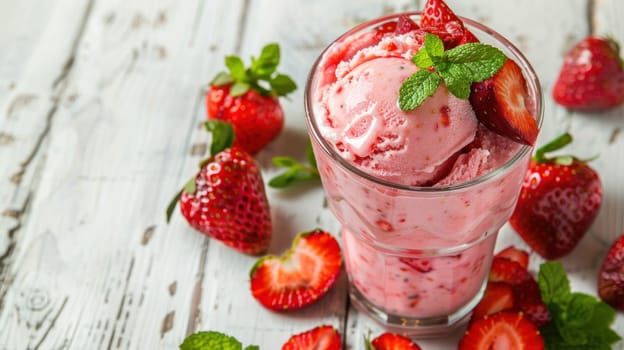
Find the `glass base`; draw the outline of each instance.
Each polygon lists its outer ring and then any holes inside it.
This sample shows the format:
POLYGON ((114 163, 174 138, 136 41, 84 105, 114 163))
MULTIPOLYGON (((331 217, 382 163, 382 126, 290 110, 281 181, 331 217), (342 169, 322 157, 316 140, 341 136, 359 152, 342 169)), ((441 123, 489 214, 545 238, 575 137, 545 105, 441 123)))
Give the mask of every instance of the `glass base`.
POLYGON ((450 315, 424 318, 408 317, 388 313, 369 302, 358 290, 354 285, 350 284, 349 291, 351 303, 360 311, 367 315, 383 327, 389 332, 397 333, 412 338, 433 338, 448 335, 464 325, 468 320, 471 314, 472 309, 478 304, 482 297, 485 289, 486 284, 484 283, 481 289, 472 300, 454 313, 450 315))

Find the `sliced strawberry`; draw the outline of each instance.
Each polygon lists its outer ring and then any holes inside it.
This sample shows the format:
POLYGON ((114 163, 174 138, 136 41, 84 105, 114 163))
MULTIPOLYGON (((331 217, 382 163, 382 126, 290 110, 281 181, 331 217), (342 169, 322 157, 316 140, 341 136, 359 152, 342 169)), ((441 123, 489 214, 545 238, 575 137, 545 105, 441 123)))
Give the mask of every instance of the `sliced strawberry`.
POLYGON ((504 311, 499 313, 479 319, 471 324, 460 341, 458 350, 489 350, 493 349, 536 350, 540 350, 544 349, 544 341, 536 326, 526 319, 521 312, 504 311))
POLYGON ((372 346, 367 345, 367 349, 380 350, 421 350, 421 348, 418 344, 414 343, 411 339, 401 335, 393 333, 384 333, 377 337, 370 343, 372 346))
POLYGON ((512 286, 504 282, 488 282, 482 299, 473 310, 472 319, 475 320, 482 318, 487 315, 491 315, 504 310, 508 310, 514 308, 514 295, 512 286))
POLYGON ((532 277, 526 269, 516 262, 506 258, 496 257, 493 259, 488 280, 491 282, 505 282, 513 285, 521 283, 532 279, 532 277))
POLYGON ((250 271, 252 294, 262 305, 272 310, 281 311, 299 309, 311 304, 326 294, 334 284, 340 274, 342 263, 342 255, 337 241, 331 234, 317 229, 313 231, 301 233, 294 240, 292 248, 281 257, 269 255, 258 260, 250 271))
POLYGON ((467 28, 464 28, 463 36, 460 41, 458 45, 462 45, 466 43, 476 43, 480 42, 478 38, 467 28))
POLYGON ((461 22, 457 21, 452 21, 434 26, 423 27, 422 30, 428 33, 433 34, 437 36, 443 41, 445 49, 450 49, 456 47, 460 42, 464 36, 464 30, 461 22))
POLYGON ((404 34, 410 32, 414 30, 419 29, 419 25, 412 20, 409 16, 405 15, 401 15, 400 17, 399 15, 398 21, 396 27, 394 31, 395 34, 404 34))
POLYGON ((529 256, 528 252, 519 249, 513 246, 509 246, 496 254, 495 257, 506 258, 512 261, 516 262, 526 269, 529 263, 529 256))
POLYGON ((307 331, 294 335, 282 346, 282 350, 342 350, 342 342, 340 334, 334 327, 327 325, 322 325, 307 331))
POLYGON ((443 0, 427 0, 423 9, 422 14, 421 23, 421 27, 436 26, 441 24, 445 24, 451 21, 457 21, 462 23, 458 16, 453 12, 443 0))
POLYGON ((470 98, 471 103, 479 120, 490 129, 517 142, 529 145, 534 144, 538 134, 538 128, 536 119, 528 109, 526 102, 529 98, 525 79, 519 66, 512 59, 507 59, 502 68, 492 77, 481 82, 472 84, 470 98))
POLYGON ((624 235, 621 235, 612 245, 608 253, 602 263, 598 279, 598 293, 601 299, 615 308, 621 311, 624 311, 624 235))
POLYGON ((550 314, 546 306, 541 299, 541 294, 537 283, 527 270, 518 263, 503 257, 494 257, 489 277, 489 282, 504 282, 508 284, 512 287, 514 300, 514 308, 525 313, 526 318, 528 319, 539 327, 546 325, 550 320, 550 314))

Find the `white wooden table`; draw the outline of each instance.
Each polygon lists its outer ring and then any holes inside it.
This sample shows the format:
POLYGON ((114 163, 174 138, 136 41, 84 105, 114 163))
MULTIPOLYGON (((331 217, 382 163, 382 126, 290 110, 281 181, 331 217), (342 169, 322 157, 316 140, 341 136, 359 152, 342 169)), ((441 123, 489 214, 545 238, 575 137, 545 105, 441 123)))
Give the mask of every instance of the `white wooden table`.
MULTIPOLYGON (((165 206, 205 154, 208 137, 199 125, 205 118, 204 95, 207 83, 223 66, 223 55, 237 53, 247 59, 269 41, 281 43, 283 59, 279 70, 291 74, 301 88, 283 102, 287 120, 283 134, 257 157, 266 180, 278 172, 269 160, 276 155, 289 155, 304 160, 306 132, 303 116, 303 87, 310 66, 322 48, 350 26, 384 14, 421 8, 424 0, 184 0, 0 0, 0 349, 175 349, 188 334, 198 330, 218 330, 270 350, 279 349, 289 336, 325 323, 338 327, 349 349, 363 349, 363 335, 380 333, 378 326, 349 306, 345 274, 324 300, 303 311, 281 314, 266 311, 251 297, 247 274, 256 258, 245 256, 195 233, 178 213, 168 226, 164 219, 165 206)), ((624 106, 598 115, 572 112, 553 104, 550 92, 566 50, 589 33, 609 34, 624 42, 623 0, 502 0, 447 0, 456 13, 485 22, 516 43, 533 63, 543 83, 546 104, 544 126, 537 143, 541 144, 566 130, 574 134, 577 142, 569 149, 586 158, 598 153, 601 157, 592 163, 602 176, 606 197, 599 217, 576 251, 562 260, 572 279, 573 289, 594 294, 598 267, 609 245, 624 229, 624 133, 624 106)), ((337 234, 339 227, 325 205, 320 185, 312 184, 285 191, 267 189, 275 227, 270 252, 279 253, 288 247, 295 234, 318 226, 337 234)), ((459 336, 419 342, 426 349, 453 349, 459 336)), ((507 225, 497 246, 524 245, 507 225)), ((615 331, 624 335, 624 317, 619 313, 615 331)), ((532 254, 532 270, 541 260, 532 254)))

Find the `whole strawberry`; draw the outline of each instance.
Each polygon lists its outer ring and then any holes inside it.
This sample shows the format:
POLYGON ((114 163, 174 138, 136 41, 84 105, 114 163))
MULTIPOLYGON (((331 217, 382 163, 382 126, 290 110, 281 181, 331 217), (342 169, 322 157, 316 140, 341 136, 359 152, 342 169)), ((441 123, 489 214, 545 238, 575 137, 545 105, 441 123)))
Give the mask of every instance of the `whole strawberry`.
POLYGON ((604 259, 601 266, 598 278, 598 294, 602 300, 619 310, 624 312, 624 235, 621 235, 612 245, 607 255, 604 259))
POLYGON ((252 156, 261 150, 270 142, 278 136, 284 126, 284 114, 277 96, 284 96, 296 89, 296 85, 290 77, 275 72, 280 59, 280 50, 278 44, 269 44, 263 48, 259 58, 251 57, 251 66, 246 68, 242 60, 236 56, 226 56, 225 63, 230 72, 222 72, 217 75, 212 82, 206 97, 206 105, 209 119, 216 119, 232 123, 236 137, 234 145, 240 147, 252 156))
POLYGON ((232 127, 227 123, 213 121, 206 123, 206 127, 213 132, 213 142, 210 157, 201 162, 199 171, 176 196, 167 209, 167 222, 170 217, 176 204, 179 202, 182 213, 190 225, 202 233, 220 241, 226 245, 244 253, 256 255, 267 251, 271 236, 271 221, 269 205, 266 197, 263 179, 259 168, 252 156, 239 147, 231 146, 234 139, 232 127))
POLYGON ((531 248, 546 259, 557 259, 571 252, 593 223, 600 209, 603 197, 603 191, 601 181, 596 171, 589 166, 585 162, 570 156, 560 156, 552 158, 547 158, 544 153, 555 151, 572 142, 572 137, 568 134, 564 134, 538 150, 532 159, 523 184, 518 202, 510 219, 510 224, 531 248))
POLYGON ((563 65, 554 86, 553 93, 554 100, 565 107, 581 110, 599 110, 616 106, 624 102, 624 66, 619 54, 619 46, 617 42, 609 38, 591 36, 584 39, 569 51, 564 59, 563 65))

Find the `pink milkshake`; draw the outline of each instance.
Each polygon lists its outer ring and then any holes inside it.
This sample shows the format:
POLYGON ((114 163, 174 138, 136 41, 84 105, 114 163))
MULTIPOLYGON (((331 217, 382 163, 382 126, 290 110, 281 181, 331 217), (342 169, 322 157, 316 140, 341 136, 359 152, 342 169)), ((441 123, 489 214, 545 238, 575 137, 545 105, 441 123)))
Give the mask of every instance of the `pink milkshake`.
MULTIPOLYGON (((314 152, 330 207, 342 226, 343 245, 352 301, 362 310, 390 329, 417 336, 445 334, 468 315, 481 296, 489 269, 498 230, 508 219, 515 205, 531 152, 531 148, 492 131, 477 119, 470 100, 456 97, 443 83, 415 109, 404 112, 397 102, 402 83, 419 69, 410 59, 423 47, 426 29, 413 27, 408 30, 380 31, 387 25, 400 27, 405 16, 394 15, 376 20, 360 26, 343 35, 328 47, 314 65, 306 89, 306 114, 314 152)), ((483 42, 496 46, 521 67, 528 90, 527 108, 541 120, 541 91, 533 70, 519 51, 500 35, 474 22, 462 18, 463 24, 483 42)), ((419 13, 410 13, 415 24, 418 20, 419 13)), ((457 28, 449 28, 451 35, 457 32, 457 28)))

